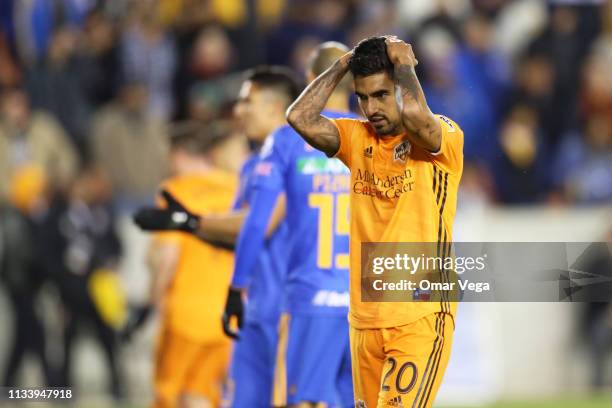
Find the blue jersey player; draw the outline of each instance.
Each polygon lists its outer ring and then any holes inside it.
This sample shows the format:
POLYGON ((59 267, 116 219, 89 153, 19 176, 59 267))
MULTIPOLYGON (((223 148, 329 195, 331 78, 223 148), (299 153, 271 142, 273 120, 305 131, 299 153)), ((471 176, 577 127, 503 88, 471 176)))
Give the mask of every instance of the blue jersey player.
MULTIPOLYGON (((305 143, 302 138, 289 127, 284 126, 273 133, 266 141, 255 169, 255 191, 249 214, 240 233, 233 285, 237 289, 247 286, 260 250, 263 246, 265 233, 275 201, 283 191, 286 196, 286 222, 288 227, 287 254, 286 312, 281 319, 275 378, 274 406, 302 406, 306 404, 324 403, 330 406, 354 406, 347 321, 349 276, 348 266, 349 194, 350 172, 339 160, 329 158, 305 143)), ((310 75, 314 78, 348 50, 340 44, 327 42, 318 48, 311 62, 310 75)), ((349 81, 347 85, 340 84, 325 113, 328 117, 355 117, 348 112, 349 81)))
MULTIPOLYGON (((257 254, 250 278, 242 282, 241 289, 248 289, 248 300, 245 312, 241 299, 241 290, 230 288, 223 322, 225 333, 237 339, 233 353, 224 405, 236 408, 266 408, 270 406, 278 334, 277 329, 283 303, 282 287, 286 269, 286 223, 284 219, 284 195, 271 203, 272 211, 264 233, 268 239, 257 254), (232 330, 234 317, 240 330, 239 334, 232 330)), ((135 218, 138 225, 145 230, 178 230, 193 233, 203 240, 224 246, 233 245, 244 221, 251 209, 255 191, 255 178, 253 173, 260 159, 256 152, 243 166, 240 177, 240 186, 232 214, 212 216, 200 216, 189 212, 169 194, 164 194, 169 201, 166 209, 145 208, 139 211, 135 218)), ((235 108, 235 115, 253 145, 260 146, 264 139, 278 127, 286 124, 284 113, 291 101, 298 95, 299 89, 290 71, 280 67, 260 67, 248 73, 242 85, 235 108)))

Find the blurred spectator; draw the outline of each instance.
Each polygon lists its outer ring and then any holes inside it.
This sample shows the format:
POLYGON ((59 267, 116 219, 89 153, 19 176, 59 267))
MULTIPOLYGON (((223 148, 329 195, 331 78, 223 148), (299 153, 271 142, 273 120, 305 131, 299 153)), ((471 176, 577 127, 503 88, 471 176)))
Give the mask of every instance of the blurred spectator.
POLYGON ((469 81, 474 87, 479 88, 493 105, 496 111, 500 110, 501 99, 510 81, 510 72, 508 62, 500 52, 496 49, 494 41, 494 28, 493 21, 484 15, 475 13, 469 16, 463 26, 463 37, 464 45, 460 50, 457 56, 457 63, 460 76, 469 81))
POLYGON ((464 153, 466 161, 477 161, 486 163, 491 160, 493 148, 495 146, 496 122, 497 115, 495 97, 486 92, 499 89, 499 74, 494 72, 495 56, 486 54, 477 49, 462 48, 447 31, 437 28, 430 28, 421 34, 418 46, 420 51, 419 62, 425 66, 421 69, 427 72, 424 89, 429 105, 434 112, 448 116, 461 125, 465 135, 464 153), (488 67, 479 67, 477 59, 490 63, 488 67))
POLYGON ((601 114, 592 114, 586 121, 583 134, 577 133, 569 134, 562 144, 556 167, 557 183, 561 188, 569 202, 597 204, 612 202, 612 124, 609 117, 601 114))
POLYGON ((580 98, 579 99, 580 108, 579 112, 582 119, 587 119, 591 115, 599 115, 607 121, 607 126, 612 127, 612 77, 609 69, 612 63, 612 41, 602 41, 595 46, 584 67, 583 74, 580 98))
POLYGON ((121 40, 121 51, 122 75, 128 81, 135 81, 143 83, 146 87, 149 95, 147 111, 154 116, 162 120, 170 118, 174 110, 174 102, 172 90, 172 85, 176 64, 176 52, 174 42, 164 29, 154 7, 153 9, 148 2, 134 3, 133 12, 129 19, 121 40))
POLYGON ((41 244, 39 250, 41 260, 57 284, 62 302, 65 321, 63 333, 63 362, 61 371, 60 386, 74 386, 71 374, 74 341, 78 332, 90 324, 95 331, 95 337, 100 343, 104 351, 109 373, 109 391, 113 397, 120 398, 122 394, 120 375, 117 360, 117 349, 115 328, 122 323, 118 314, 122 313, 120 306, 107 304, 115 302, 119 294, 112 292, 103 293, 105 289, 97 287, 111 281, 121 252, 120 244, 114 229, 115 220, 110 209, 110 186, 105 174, 101 169, 91 165, 86 165, 80 170, 65 199, 59 197, 53 202, 45 219, 41 226, 41 244))
POLYGON ((94 0, 63 0, 59 1, 37 0, 23 1, 9 0, 13 5, 11 23, 20 57, 27 64, 32 64, 45 56, 53 35, 56 28, 62 26, 80 27, 86 15, 95 4, 94 0))
POLYGON ((151 201, 160 182, 166 174, 167 140, 164 124, 146 112, 147 90, 142 84, 130 83, 121 87, 117 100, 95 114, 92 126, 91 152, 94 159, 108 173, 116 198, 116 202, 122 210, 130 211, 135 207, 151 201))
POLYGON ((57 122, 50 116, 40 111, 31 111, 27 97, 21 89, 13 88, 3 91, 0 95, 0 172, 3 176, 0 181, 0 198, 6 198, 16 188, 22 191, 11 182, 19 175, 25 183, 43 184, 35 179, 41 177, 48 180, 50 190, 65 188, 74 174, 77 163, 77 155, 65 132, 57 122))
POLYGON ((51 38, 46 58, 35 64, 27 74, 26 85, 34 108, 43 109, 53 114, 67 131, 73 143, 82 153, 85 149, 87 139, 90 111, 85 94, 81 86, 81 78, 87 72, 79 66, 76 56, 78 33, 67 25, 57 29, 51 38))
POLYGON ((350 15, 350 2, 346 0, 295 0, 287 11, 287 16, 275 30, 271 32, 266 41, 268 63, 283 65, 289 62, 296 44, 304 37, 316 38, 319 42, 334 40, 344 43, 348 28, 348 19, 350 15))
POLYGON ((179 62, 179 66, 175 78, 175 93, 177 104, 177 116, 182 118, 186 117, 186 106, 187 96, 196 84, 226 75, 231 69, 236 55, 227 33, 218 25, 210 25, 201 29, 189 45, 184 44, 185 50, 183 59, 179 62))
POLYGON ((16 86, 21 82, 22 74, 16 61, 13 57, 8 39, 8 35, 0 31, 0 87, 12 87, 16 86))
POLYGON ((553 5, 548 26, 535 38, 529 46, 529 52, 547 55, 554 70, 554 79, 553 98, 554 102, 550 105, 553 110, 554 121, 550 123, 551 127, 546 135, 552 147, 556 146, 564 132, 576 126, 576 105, 579 76, 581 65, 588 51, 591 40, 590 32, 584 29, 585 24, 581 24, 581 18, 584 8, 561 5, 553 5))
POLYGON ((115 97, 119 82, 119 51, 117 41, 117 35, 115 27, 108 17, 100 11, 94 11, 87 16, 84 27, 83 37, 78 56, 80 85, 89 105, 96 108, 111 101, 115 97))
POLYGON ((6 203, 0 202, 0 279, 5 288, 12 307, 12 325, 9 336, 12 342, 8 351, 8 360, 4 369, 2 380, 2 386, 13 387, 23 384, 18 378, 19 369, 29 351, 39 361, 42 371, 44 384, 48 386, 55 386, 55 379, 46 352, 46 337, 44 329, 35 307, 38 293, 45 279, 37 259, 35 248, 34 223, 23 214, 6 203))
POLYGON ((501 10, 508 2, 507 0, 472 0, 472 4, 476 12, 488 15, 488 16, 493 17, 497 15, 501 10))
POLYGON ((214 119, 223 116, 223 111, 235 98, 238 93, 243 77, 242 73, 236 73, 209 81, 204 81, 196 83, 190 88, 187 100, 187 106, 186 117, 204 122, 209 122, 214 119))
POLYGON ((518 62, 515 74, 515 81, 506 101, 507 109, 518 104, 523 104, 529 106, 537 112, 540 121, 540 125, 543 130, 546 141, 549 141, 554 133, 558 120, 554 102, 554 88, 555 78, 554 69, 551 59, 544 54, 533 53, 535 54, 527 54, 521 57, 518 62))
POLYGON ((495 164, 494 172, 497 190, 497 198, 504 204, 528 204, 540 202, 545 198, 549 188, 549 174, 548 163, 545 148, 542 142, 537 114, 534 110, 528 107, 518 105, 513 108, 502 126, 500 137, 502 156, 495 164))
POLYGON ((441 29, 451 36, 455 42, 461 42, 461 33, 460 26, 456 18, 451 13, 449 9, 450 7, 450 2, 443 0, 436 0, 436 5, 435 12, 423 20, 415 31, 409 34, 414 38, 414 44, 420 44, 420 35, 430 29, 435 28, 441 29))

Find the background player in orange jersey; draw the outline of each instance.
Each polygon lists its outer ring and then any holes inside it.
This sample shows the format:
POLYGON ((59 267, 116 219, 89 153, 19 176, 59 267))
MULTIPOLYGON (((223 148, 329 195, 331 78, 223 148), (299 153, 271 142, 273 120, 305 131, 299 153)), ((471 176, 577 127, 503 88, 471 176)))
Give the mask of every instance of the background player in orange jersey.
POLYGON ((365 270, 361 270, 361 244, 365 242, 429 242, 446 252, 450 247, 457 192, 463 166, 463 133, 455 123, 444 117, 433 114, 429 108, 414 69, 417 62, 410 45, 394 37, 372 37, 360 42, 354 50, 344 55, 330 68, 314 80, 288 110, 288 121, 308 143, 322 151, 343 161, 351 169, 350 286, 350 337, 355 399, 358 407, 430 407, 434 400, 449 359, 454 327, 455 305, 447 301, 431 302, 391 302, 383 292, 377 301, 363 302, 362 294, 365 270), (328 119, 320 113, 337 85, 349 70, 353 75, 356 94, 366 121, 351 119, 328 119))
MULTIPOLYGON (((233 253, 203 242, 192 235, 179 232, 156 233, 149 249, 148 262, 153 273, 150 297, 150 306, 137 318, 141 323, 151 306, 159 307, 162 314, 162 320, 156 349, 154 382, 155 392, 154 407, 215 407, 219 405, 231 352, 231 342, 224 334, 220 323, 233 266, 233 253), (203 273, 202 268, 211 268, 210 273, 203 273)), ((226 212, 231 208, 237 185, 236 176, 219 169, 212 159, 219 142, 228 131, 221 126, 204 128, 196 124, 185 124, 178 127, 171 141, 170 163, 173 176, 162 184, 162 188, 181 201, 186 208, 199 214, 208 214, 226 212)), ((171 196, 164 196, 169 206, 176 205, 171 196)))
MULTIPOLYGON (((264 250, 256 251, 257 263, 251 280, 229 288, 224 316, 223 327, 227 335, 236 339, 225 396, 230 407, 267 408, 270 404, 278 334, 277 329, 284 299, 282 290, 285 279, 287 247, 284 201, 283 196, 269 205, 275 209, 267 225, 268 238, 264 250), (248 301, 245 306, 242 301, 243 289, 248 286, 248 301), (231 326, 235 319, 239 330, 239 335, 231 326)), ((264 140, 277 128, 285 124, 285 110, 298 95, 299 89, 293 73, 286 68, 274 66, 261 66, 246 73, 239 93, 234 112, 253 148, 253 154, 244 164, 240 173, 240 186, 231 212, 220 214, 202 214, 189 208, 181 208, 179 196, 175 201, 171 194, 166 194, 166 199, 175 203, 165 210, 144 208, 135 215, 135 222, 145 230, 177 230, 193 233, 204 240, 233 245, 256 194, 255 188, 256 168, 266 147, 264 140)))

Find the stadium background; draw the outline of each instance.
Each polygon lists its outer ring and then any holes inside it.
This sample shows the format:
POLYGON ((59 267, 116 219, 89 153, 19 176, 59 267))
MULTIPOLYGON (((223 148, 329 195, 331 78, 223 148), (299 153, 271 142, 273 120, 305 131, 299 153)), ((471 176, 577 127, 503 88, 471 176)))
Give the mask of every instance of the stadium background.
MULTIPOLYGON (((153 203, 157 183, 164 177, 168 124, 175 120, 193 119, 208 123, 231 119, 231 106, 244 69, 265 63, 287 64, 302 75, 310 50, 323 40, 338 40, 350 45, 372 34, 394 34, 414 44, 419 63, 418 72, 433 111, 454 118, 465 130, 465 170, 460 193, 455 241, 594 241, 604 239, 612 227, 612 21, 612 1, 468 0, 133 0, 5 0, 0 3, 0 77, 2 120, 0 124, 0 201, 18 208, 34 221, 42 217, 53 194, 64 194, 82 174, 79 163, 96 163, 104 172, 93 176, 102 197, 110 203, 122 249, 116 268, 129 301, 136 304, 146 296, 148 274, 143 260, 148 238, 132 225, 128 216, 140 205, 153 203), (29 155, 8 143, 19 117, 27 117, 24 134, 33 139, 35 154, 29 155)), ((594 360, 611 363, 612 310, 609 306, 594 318, 584 304, 465 304, 459 316, 455 349, 439 400, 444 406, 561 407, 612 406, 606 395, 612 388, 612 366, 599 384, 593 383, 594 360), (595 337, 607 340, 607 347, 594 355, 595 337)), ((74 343, 74 386, 81 396, 77 406, 114 406, 106 385, 107 368, 95 332, 87 325, 74 343)), ((154 323, 118 349, 126 406, 141 406, 150 401, 154 323)), ((45 329, 46 347, 51 364, 60 360, 63 323, 58 284, 40 276, 29 276, 28 294, 45 329)), ((2 274, 0 306, 0 369, 5 370, 16 333, 10 284, 2 274)), ((228 130, 227 167, 238 170, 249 148, 235 125, 228 130)), ((29 354, 24 362, 17 384, 34 386, 45 383, 37 357, 29 354)))

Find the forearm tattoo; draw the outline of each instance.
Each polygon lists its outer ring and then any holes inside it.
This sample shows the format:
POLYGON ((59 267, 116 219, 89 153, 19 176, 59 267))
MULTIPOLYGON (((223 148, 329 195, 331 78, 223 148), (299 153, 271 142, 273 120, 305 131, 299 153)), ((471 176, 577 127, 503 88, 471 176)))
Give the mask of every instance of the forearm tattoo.
POLYGON ((300 97, 296 101, 292 108, 295 113, 294 126, 301 128, 309 127, 315 123, 320 119, 320 115, 333 91, 344 75, 345 71, 342 67, 334 65, 326 72, 321 76, 313 81, 304 91, 300 97))
POLYGON ((419 101, 423 93, 415 71, 414 67, 410 65, 403 64, 395 67, 395 77, 397 82, 401 89, 402 98, 408 96, 415 101, 419 101))

